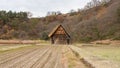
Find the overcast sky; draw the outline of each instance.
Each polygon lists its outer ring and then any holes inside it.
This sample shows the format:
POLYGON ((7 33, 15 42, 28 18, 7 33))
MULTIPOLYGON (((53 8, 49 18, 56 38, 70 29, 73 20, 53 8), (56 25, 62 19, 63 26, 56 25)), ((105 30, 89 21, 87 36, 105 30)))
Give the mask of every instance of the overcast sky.
POLYGON ((40 17, 45 16, 48 11, 61 11, 62 13, 66 13, 70 11, 72 9, 77 10, 79 8, 83 8, 87 3, 88 2, 92 0, 0 0, 0 10, 4 10, 9 11, 10 10, 19 12, 20 11, 27 11, 28 13, 28 11, 32 13, 33 15, 33 17, 40 17))

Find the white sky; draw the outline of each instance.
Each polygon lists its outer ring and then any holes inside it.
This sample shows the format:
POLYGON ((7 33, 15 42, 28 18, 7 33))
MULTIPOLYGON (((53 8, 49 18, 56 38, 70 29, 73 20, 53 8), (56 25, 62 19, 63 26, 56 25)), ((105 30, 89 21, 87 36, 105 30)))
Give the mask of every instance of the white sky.
POLYGON ((66 13, 70 11, 72 9, 77 10, 79 8, 83 8, 87 3, 88 2, 92 1, 90 0, 0 0, 0 10, 4 10, 9 11, 10 10, 19 12, 20 11, 24 11, 31 12, 33 15, 33 17, 41 17, 46 15, 48 11, 61 11, 62 13, 66 13))

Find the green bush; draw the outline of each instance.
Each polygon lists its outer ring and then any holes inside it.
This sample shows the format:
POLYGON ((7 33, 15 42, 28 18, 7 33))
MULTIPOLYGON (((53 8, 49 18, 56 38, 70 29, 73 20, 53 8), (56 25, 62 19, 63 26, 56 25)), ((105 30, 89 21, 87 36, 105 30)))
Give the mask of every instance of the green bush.
POLYGON ((40 39, 43 40, 48 40, 49 38, 47 33, 45 32, 43 32, 40 39))

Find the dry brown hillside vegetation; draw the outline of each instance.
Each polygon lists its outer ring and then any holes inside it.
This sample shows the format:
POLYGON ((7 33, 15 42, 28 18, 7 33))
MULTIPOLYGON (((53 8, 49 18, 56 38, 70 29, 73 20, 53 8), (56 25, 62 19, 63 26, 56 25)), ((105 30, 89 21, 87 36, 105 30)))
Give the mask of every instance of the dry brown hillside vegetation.
POLYGON ((120 0, 100 0, 102 1, 97 0, 93 0, 87 4, 84 9, 80 9, 77 11, 72 10, 68 13, 66 14, 62 14, 60 11, 56 12, 48 12, 47 16, 46 17, 38 18, 30 18, 28 17, 32 15, 28 12, 14 12, 10 11, 8 12, 4 11, 0 11, 0 39, 40 39, 47 40, 49 39, 47 35, 48 35, 51 30, 58 24, 62 24, 65 28, 67 31, 71 36, 73 40, 73 41, 84 42, 88 42, 98 40, 110 39, 113 40, 120 40, 120 0))

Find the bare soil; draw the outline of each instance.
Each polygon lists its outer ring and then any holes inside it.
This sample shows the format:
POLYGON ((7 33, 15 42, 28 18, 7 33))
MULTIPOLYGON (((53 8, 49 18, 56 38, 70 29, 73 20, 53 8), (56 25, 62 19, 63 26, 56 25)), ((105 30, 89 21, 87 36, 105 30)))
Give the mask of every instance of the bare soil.
POLYGON ((78 59, 77 58, 72 51, 71 52, 68 46, 57 46, 53 45, 55 46, 34 46, 22 48, 15 50, 8 51, 0 53, 0 68, 88 68, 83 62, 78 59), (74 66, 69 67, 71 66, 68 65, 73 65, 68 62, 72 59, 68 58, 68 56, 71 56, 72 54, 72 58, 75 58, 74 63, 75 61, 74 66), (70 52, 65 52, 68 51, 70 52))

